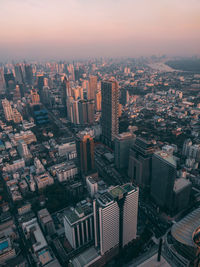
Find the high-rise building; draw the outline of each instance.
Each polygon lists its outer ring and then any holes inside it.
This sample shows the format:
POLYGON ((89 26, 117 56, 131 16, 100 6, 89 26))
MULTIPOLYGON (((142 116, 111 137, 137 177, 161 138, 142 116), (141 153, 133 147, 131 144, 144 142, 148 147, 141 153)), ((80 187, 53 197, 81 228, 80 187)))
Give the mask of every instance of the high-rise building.
POLYGON ((120 248, 124 247, 126 245, 134 239, 136 239, 137 229, 138 198, 138 189, 130 184, 125 184, 125 185, 113 187, 106 192, 98 195, 96 200, 93 201, 94 219, 95 246, 99 248, 101 255, 112 252, 113 250, 113 254, 117 254, 120 248))
POLYGON ((5 91, 5 85, 4 72, 3 68, 0 68, 0 93, 5 91))
POLYGON ((9 91, 14 89, 15 87, 15 79, 13 73, 11 72, 12 73, 8 73, 4 74, 4 77, 7 91, 9 92, 9 91))
POLYGON ((128 90, 124 89, 122 89, 121 92, 120 103, 124 106, 128 103, 129 99, 129 94, 128 90))
POLYGON ((44 84, 44 76, 45 75, 41 74, 37 76, 37 87, 39 91, 39 95, 40 94, 43 88, 44 84))
POLYGON ((101 103, 102 99, 101 95, 101 91, 99 91, 96 93, 95 102, 95 110, 98 112, 102 111, 101 110, 101 103))
POLYGON ((23 84, 24 82, 24 80, 22 70, 21 65, 17 64, 17 66, 16 64, 14 68, 15 74, 15 80, 17 84, 23 84))
POLYGON ((20 123, 23 119, 23 118, 20 112, 15 108, 13 108, 13 119, 14 123, 20 123))
POLYGON ((80 124, 87 124, 88 120, 88 116, 87 105, 88 105, 87 100, 79 100, 78 104, 79 114, 79 118, 80 124))
POLYGON ((105 143, 110 146, 112 146, 112 144, 116 135, 118 134, 119 130, 119 101, 119 94, 118 83, 115 81, 104 81, 101 83, 102 103, 102 115, 101 119, 102 131, 102 138, 105 143))
POLYGON ((93 239, 94 239, 94 227, 93 212, 91 203, 88 203, 85 201, 82 202, 77 204, 76 208, 71 208, 65 212, 64 219, 64 223, 65 233, 66 237, 70 244, 74 249, 76 249, 86 244, 93 239))
POLYGON ((133 182, 143 189, 150 189, 152 170, 152 156, 154 152, 154 147, 152 143, 145 140, 145 139, 138 137, 135 142, 133 146, 130 148, 129 157, 129 164, 128 173, 131 180, 133 182))
POLYGON ((79 117, 79 110, 78 105, 79 101, 78 100, 74 100, 73 97, 68 97, 67 102, 67 116, 70 121, 74 124, 80 124, 79 117))
POLYGON ((87 118, 88 124, 93 124, 94 122, 95 105, 95 104, 94 100, 90 100, 88 101, 87 102, 87 118))
POLYGON ((87 96, 88 100, 93 100, 95 99, 95 95, 97 90, 97 77, 95 76, 90 76, 89 81, 89 85, 87 93, 87 96))
POLYGON ((3 99, 5 100, 2 100, 2 104, 4 112, 5 118, 8 122, 9 121, 13 120, 13 111, 10 103, 7 99, 3 99))
POLYGON ((124 132, 124 133, 117 135, 115 139, 115 147, 114 151, 115 159, 115 165, 117 168, 118 169, 123 169, 128 168, 129 156, 129 150, 130 148, 133 144, 135 140, 135 136, 132 133, 128 132, 124 132))
POLYGON ((32 66, 30 65, 25 65, 25 77, 27 84, 32 85, 33 83, 33 73, 32 66))
POLYGON ((176 159, 174 156, 162 151, 158 151, 153 154, 152 161, 152 172, 151 191, 151 195, 154 200, 159 207, 169 210, 171 210, 173 198, 173 193, 174 185, 176 177, 176 166, 177 164, 176 159))
POLYGON ((16 102, 21 99, 21 94, 19 85, 16 85, 16 87, 13 94, 13 101, 16 102))
POLYGON ((85 135, 84 133, 79 132, 76 137, 76 143, 77 155, 79 162, 79 167, 82 174, 86 174, 94 170, 94 142, 93 138, 89 135, 85 135))
POLYGON ((31 100, 32 104, 36 104, 40 103, 40 98, 39 94, 38 94, 36 89, 32 89, 31 92, 31 100))

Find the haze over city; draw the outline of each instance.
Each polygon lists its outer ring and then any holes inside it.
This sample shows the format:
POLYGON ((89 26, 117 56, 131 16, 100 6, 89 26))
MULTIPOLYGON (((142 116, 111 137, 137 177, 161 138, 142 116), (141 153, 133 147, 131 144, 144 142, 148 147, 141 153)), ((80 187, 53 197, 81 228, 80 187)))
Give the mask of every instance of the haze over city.
POLYGON ((148 56, 154 54, 162 55, 160 54, 187 56, 197 55, 200 54, 200 1, 196 0, 143 0, 139 1, 127 0, 103 0, 99 1, 85 0, 60 0, 56 1, 52 0, 1 0, 0 7, 0 21, 1 25, 0 34, 0 56, 1 60, 42 59, 70 59, 107 56, 108 57, 129 57, 148 56))
POLYGON ((200 267, 200 0, 0 0, 0 207, 0 266, 20 267, 200 267))

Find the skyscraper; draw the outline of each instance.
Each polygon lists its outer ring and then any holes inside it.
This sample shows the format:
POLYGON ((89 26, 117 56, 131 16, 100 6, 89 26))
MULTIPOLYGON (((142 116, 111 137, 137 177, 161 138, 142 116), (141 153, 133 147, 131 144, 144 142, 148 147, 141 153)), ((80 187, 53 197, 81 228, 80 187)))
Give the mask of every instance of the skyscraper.
POLYGON ((115 137, 118 133, 119 129, 119 123, 118 119, 119 115, 119 94, 118 83, 115 81, 104 81, 101 83, 102 101, 102 115, 101 119, 102 133, 102 138, 105 143, 111 147, 115 137))
POLYGON ((15 74, 15 79, 16 83, 21 84, 23 84, 24 80, 21 66, 18 64, 17 65, 16 64, 14 68, 15 74))
POLYGON ((117 135, 115 139, 115 147, 114 151, 115 159, 115 165, 117 168, 118 169, 124 169, 128 167, 129 157, 129 150, 131 146, 132 146, 135 139, 135 137, 132 133, 128 132, 124 132, 124 133, 117 135))
POLYGON ((36 104, 40 103, 40 97, 36 90, 37 89, 32 89, 31 92, 31 98, 32 104, 36 104))
POLYGON ((26 83, 27 81, 28 85, 32 85, 33 83, 33 73, 32 66, 30 65, 25 65, 25 75, 26 83))
POLYGON ((96 93, 95 100, 95 110, 98 112, 102 111, 101 110, 101 103, 102 99, 101 95, 101 91, 99 91, 96 93))
POLYGON ((13 73, 11 72, 12 73, 8 73, 4 74, 5 84, 6 84, 6 88, 9 94, 9 91, 13 90, 15 87, 15 79, 13 73))
POLYGON ((158 206, 165 209, 170 210, 172 206, 173 196, 173 191, 176 175, 176 159, 174 156, 162 151, 157 151, 159 152, 154 153, 152 159, 152 172, 151 191, 151 195, 154 200, 158 206))
POLYGON ((4 112, 5 118, 8 122, 9 121, 13 120, 13 111, 10 103, 7 99, 3 99, 5 100, 2 100, 2 104, 4 112))
POLYGON ((77 155, 79 162, 79 167, 82 174, 88 174, 89 172, 94 170, 94 142, 93 138, 89 135, 85 135, 84 133, 79 132, 76 137, 76 143, 77 155))
POLYGON ((135 142, 133 146, 130 148, 129 159, 129 166, 128 173, 131 180, 133 182, 143 189, 150 189, 152 170, 152 156, 154 152, 154 145, 142 138, 138 137, 135 142))
POLYGON ((123 247, 136 238, 137 230, 137 224, 138 202, 138 189, 130 184, 125 184, 125 185, 113 187, 107 192, 100 194, 97 198, 93 203, 94 215, 95 246, 99 247, 101 255, 110 252, 114 254, 118 253, 119 249, 123 247))
POLYGON ((4 92, 5 90, 5 85, 4 72, 3 68, 0 68, 0 92, 4 92))
POLYGON ((93 100, 95 99, 95 95, 97 88, 97 77, 95 76, 90 76, 89 81, 89 85, 87 95, 88 100, 93 100))

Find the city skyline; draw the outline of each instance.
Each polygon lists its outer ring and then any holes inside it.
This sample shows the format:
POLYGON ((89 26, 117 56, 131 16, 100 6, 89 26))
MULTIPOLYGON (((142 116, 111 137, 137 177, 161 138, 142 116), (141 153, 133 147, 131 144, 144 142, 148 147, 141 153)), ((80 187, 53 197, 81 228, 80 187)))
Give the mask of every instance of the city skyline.
POLYGON ((121 0, 98 1, 64 0, 55 1, 51 0, 46 1, 18 0, 2 0, 0 6, 0 22, 3 26, 0 31, 1 44, 0 45, 0 56, 1 60, 21 60, 26 59, 30 60, 39 59, 71 59, 106 56, 104 57, 127 57, 148 56, 154 54, 161 54, 184 56, 200 55, 200 50, 199 46, 200 40, 200 20, 199 16, 200 8, 200 2, 196 0, 189 1, 183 0, 170 1, 146 0, 139 1, 121 0))

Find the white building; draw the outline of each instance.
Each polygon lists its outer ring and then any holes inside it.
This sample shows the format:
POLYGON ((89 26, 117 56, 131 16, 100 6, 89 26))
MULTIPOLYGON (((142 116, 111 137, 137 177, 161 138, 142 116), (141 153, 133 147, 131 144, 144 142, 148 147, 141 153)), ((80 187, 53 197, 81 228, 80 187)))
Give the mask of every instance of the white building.
POLYGON ((78 169, 74 162, 70 161, 69 162, 65 162, 55 165, 51 168, 51 173, 57 176, 59 182, 63 182, 75 177, 78 173, 78 169))
POLYGON ((91 177, 86 177, 86 181, 87 187, 91 197, 92 197, 97 193, 98 189, 98 183, 91 177))
POLYGON ((35 242, 32 245, 32 249, 33 247, 34 252, 36 252, 47 246, 47 243, 43 235, 36 218, 33 218, 33 219, 27 222, 25 222, 22 224, 22 228, 27 239, 29 238, 31 233, 34 235, 35 242))
POLYGON ((76 207, 75 208, 71 208, 67 210, 64 216, 64 222, 65 234, 67 239, 73 248, 78 248, 82 246, 94 238, 93 227, 94 222, 93 219, 93 212, 91 203, 85 202, 87 201, 83 201, 79 203, 78 203, 76 207))
POLYGON ((136 238, 137 228, 138 199, 138 189, 134 187, 130 184, 126 184, 122 186, 117 186, 109 189, 108 192, 102 194, 98 196, 96 200, 93 201, 94 217, 95 241, 95 246, 99 248, 102 256, 109 251, 123 247, 136 238))
POLYGON ((77 156, 76 151, 76 145, 74 141, 73 142, 65 143, 61 145, 58 146, 58 150, 59 156, 65 156, 71 154, 71 153, 74 154, 74 159, 77 156))

